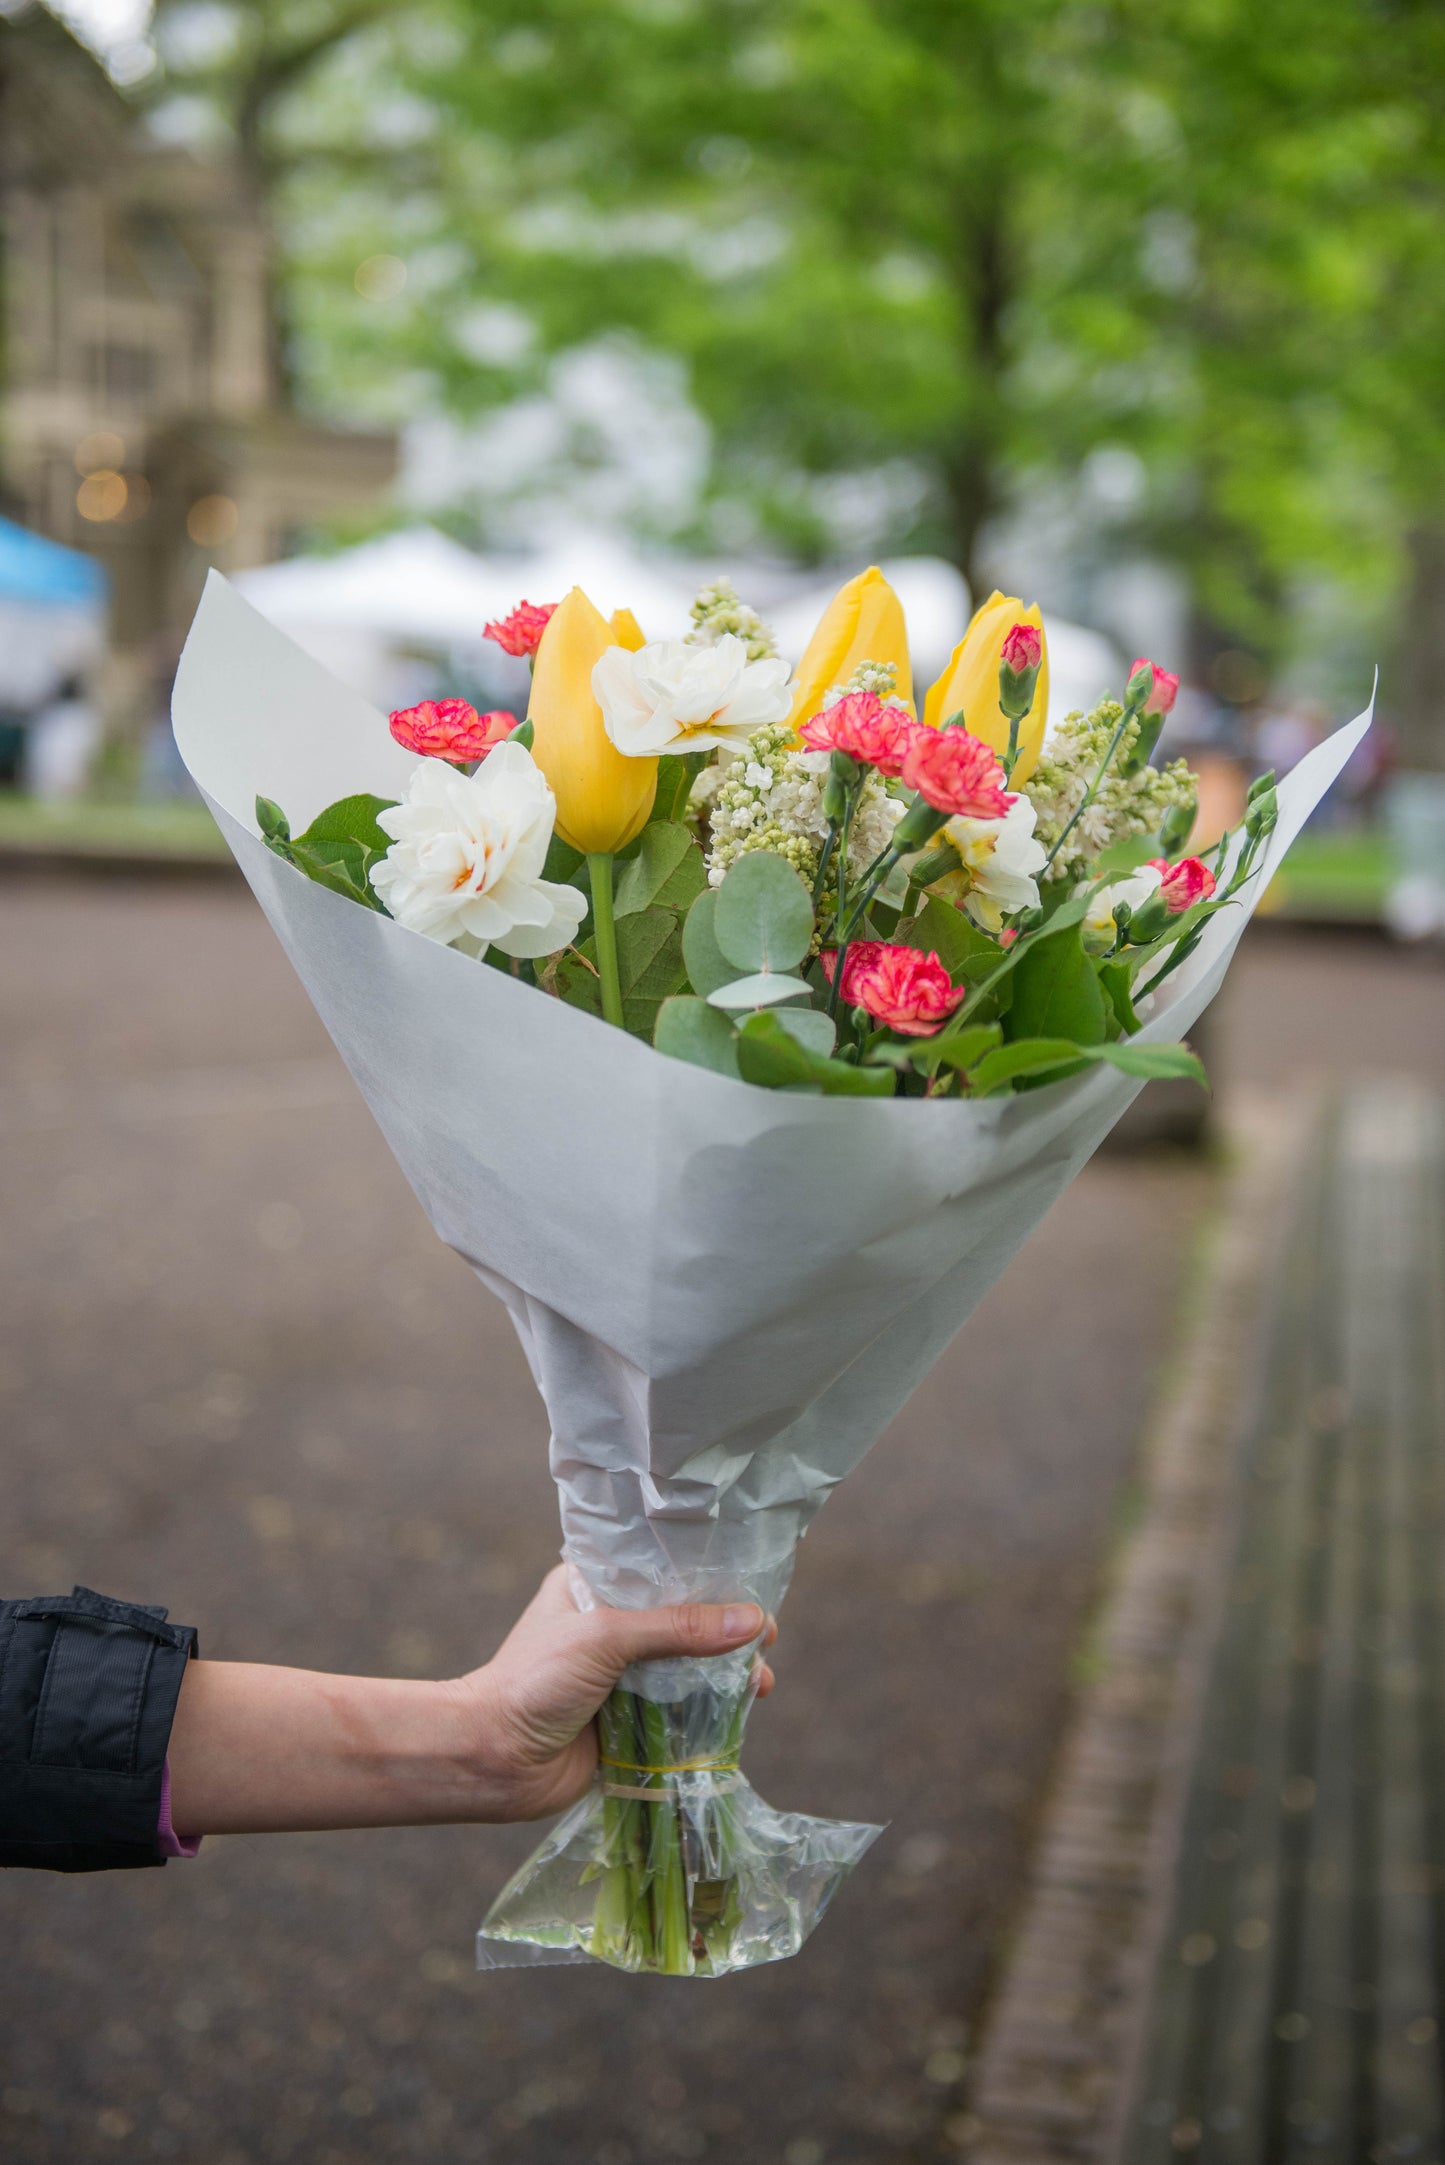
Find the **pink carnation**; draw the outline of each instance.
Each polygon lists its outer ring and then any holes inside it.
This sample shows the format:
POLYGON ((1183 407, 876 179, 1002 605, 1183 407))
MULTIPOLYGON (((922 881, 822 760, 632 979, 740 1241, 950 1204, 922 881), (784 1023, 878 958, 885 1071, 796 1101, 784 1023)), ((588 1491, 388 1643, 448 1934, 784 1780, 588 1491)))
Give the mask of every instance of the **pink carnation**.
POLYGON ((1180 914, 1195 903, 1212 896, 1216 884, 1214 874, 1198 857, 1189 857, 1172 864, 1165 860, 1150 860, 1149 865, 1161 873, 1161 883, 1158 893, 1170 914, 1180 914))
POLYGON ((1009 631, 1000 650, 1000 662, 1018 673, 1039 668, 1042 657, 1042 634, 1038 628, 1025 622, 1017 622, 1009 631))
POLYGON ((517 727, 516 717, 502 709, 481 714, 465 700, 454 698, 437 701, 425 701, 414 707, 393 712, 388 719, 391 733, 399 744, 418 755, 441 758, 455 764, 468 764, 482 759, 517 727))
MULTIPOLYGON (((966 997, 966 988, 954 986, 937 953, 886 943, 866 941, 852 943, 847 950, 841 989, 842 1000, 850 1007, 861 1007, 877 1021, 902 1035, 932 1035, 966 997)), ((837 967, 837 949, 828 949, 819 958, 831 984, 837 967)))
POLYGON ((1151 687, 1140 712, 1147 717, 1168 714, 1174 706, 1180 682, 1178 675, 1167 672, 1143 657, 1138 657, 1130 669, 1130 679, 1142 669, 1150 669, 1152 673, 1151 687))
POLYGON ((904 783, 921 794, 934 809, 948 815, 991 820, 1004 818, 1013 799, 1006 790, 1004 772, 991 748, 961 727, 935 730, 925 727, 916 730, 907 748, 901 770, 904 783))
POLYGON ((799 731, 803 741, 812 750, 839 750, 893 778, 901 774, 906 752, 919 726, 902 706, 884 702, 875 691, 849 693, 805 722, 799 731))
POLYGON ((487 623, 483 636, 498 644, 507 653, 515 657, 534 655, 557 604, 535 605, 524 600, 505 618, 487 623))

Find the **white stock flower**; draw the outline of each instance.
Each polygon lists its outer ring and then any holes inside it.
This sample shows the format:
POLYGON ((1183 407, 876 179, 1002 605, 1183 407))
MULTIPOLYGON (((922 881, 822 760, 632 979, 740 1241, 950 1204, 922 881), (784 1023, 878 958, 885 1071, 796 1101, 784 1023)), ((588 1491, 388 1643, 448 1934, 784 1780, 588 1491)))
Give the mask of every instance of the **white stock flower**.
POLYGON ((372 887, 398 923, 445 944, 464 939, 523 958, 547 957, 573 941, 587 909, 578 890, 540 878, 554 824, 555 798, 529 752, 520 745, 504 742, 492 751, 475 775, 464 775, 442 760, 426 759, 414 771, 405 801, 378 814, 378 823, 395 842, 370 873, 372 887))
POLYGON ((1046 850, 1035 836, 1036 808, 1026 795, 1016 794, 1004 818, 992 820, 956 816, 948 821, 944 833, 957 850, 971 880, 964 901, 969 914, 988 932, 1000 931, 1005 917, 1039 905, 1037 878, 1046 861, 1046 850))
POLYGON ((593 668, 592 683, 608 736, 618 751, 631 756, 700 752, 723 747, 740 751, 757 729, 786 719, 791 709, 789 665, 777 657, 750 662, 746 642, 730 632, 708 646, 678 640, 653 641, 634 652, 619 646, 608 649, 593 668))
POLYGON ((1138 912, 1157 893, 1163 876, 1155 867, 1145 866, 1129 877, 1108 883, 1096 891, 1091 898, 1082 925, 1083 934, 1112 941, 1115 933, 1114 913, 1119 903, 1127 903, 1133 912, 1138 912))

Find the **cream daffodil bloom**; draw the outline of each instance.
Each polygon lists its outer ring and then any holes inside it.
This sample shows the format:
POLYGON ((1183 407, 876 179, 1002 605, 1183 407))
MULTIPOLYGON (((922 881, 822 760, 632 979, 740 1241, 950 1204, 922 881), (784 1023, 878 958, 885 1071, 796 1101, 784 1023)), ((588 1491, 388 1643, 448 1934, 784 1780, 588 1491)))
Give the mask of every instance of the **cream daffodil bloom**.
POLYGON ((629 757, 744 749, 754 731, 787 718, 791 703, 789 665, 776 657, 750 662, 744 640, 726 633, 713 644, 701 645, 678 640, 653 641, 634 652, 617 645, 605 652, 592 670, 592 687, 612 746, 629 757))

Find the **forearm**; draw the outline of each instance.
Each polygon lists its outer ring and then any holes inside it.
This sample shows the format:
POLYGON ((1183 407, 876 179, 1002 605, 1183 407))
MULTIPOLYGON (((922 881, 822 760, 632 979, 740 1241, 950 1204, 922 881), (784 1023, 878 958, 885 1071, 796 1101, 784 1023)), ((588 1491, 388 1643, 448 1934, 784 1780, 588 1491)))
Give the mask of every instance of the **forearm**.
POLYGON ((498 1805, 478 1745, 479 1725, 467 1692, 457 1684, 344 1676, 244 1663, 192 1661, 181 1690, 169 1746, 172 1824, 186 1836, 239 1832, 291 1831, 446 1823, 495 1817, 498 1805))

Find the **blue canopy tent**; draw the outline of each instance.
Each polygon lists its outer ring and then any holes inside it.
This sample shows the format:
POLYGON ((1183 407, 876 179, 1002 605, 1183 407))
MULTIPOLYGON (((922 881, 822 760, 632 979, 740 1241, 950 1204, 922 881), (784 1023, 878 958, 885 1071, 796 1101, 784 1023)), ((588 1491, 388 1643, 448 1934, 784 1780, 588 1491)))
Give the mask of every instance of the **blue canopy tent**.
POLYGON ((49 540, 0 517, 0 601, 43 607, 96 610, 104 608, 109 583, 103 567, 93 558, 49 540))
POLYGON ((88 670, 103 650, 109 586, 106 570, 93 558, 57 543, 0 517, 0 706, 11 720, 26 715, 51 698, 65 678, 88 670))

